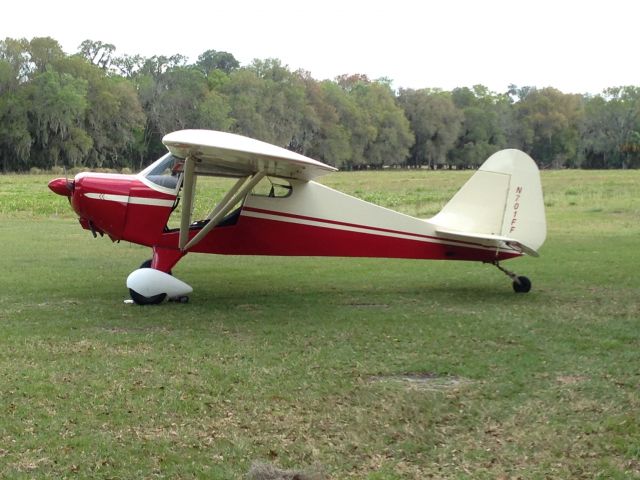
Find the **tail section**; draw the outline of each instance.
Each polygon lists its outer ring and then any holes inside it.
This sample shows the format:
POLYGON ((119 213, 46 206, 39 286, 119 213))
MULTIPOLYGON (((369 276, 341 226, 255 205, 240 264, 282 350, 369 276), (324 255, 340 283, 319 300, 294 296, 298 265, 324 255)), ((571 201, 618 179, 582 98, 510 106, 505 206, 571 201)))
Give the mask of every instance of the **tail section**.
POLYGON ((543 198, 539 171, 534 161, 524 152, 514 149, 507 149, 494 153, 454 196, 436 216, 429 220, 443 236, 467 240, 474 239, 484 244, 498 246, 505 243, 535 257, 546 238, 546 223, 543 198))

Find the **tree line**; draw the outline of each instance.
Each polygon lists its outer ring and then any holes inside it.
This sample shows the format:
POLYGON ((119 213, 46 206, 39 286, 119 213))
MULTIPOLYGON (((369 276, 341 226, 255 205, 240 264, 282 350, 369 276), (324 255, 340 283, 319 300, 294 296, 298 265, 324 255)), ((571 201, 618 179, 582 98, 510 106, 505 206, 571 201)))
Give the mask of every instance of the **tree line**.
POLYGON ((292 71, 276 59, 256 60, 242 67, 231 53, 207 49, 193 64, 183 55, 164 56, 116 55, 115 45, 89 40, 84 41, 75 54, 67 55, 55 39, 43 36, 29 40, 7 38, 0 42, 0 159, 2 172, 67 167, 128 169, 137 170, 165 152, 160 138, 171 131, 187 128, 205 128, 238 133, 279 145, 346 170, 383 167, 474 168, 500 148, 518 148, 530 154, 542 168, 640 168, 640 88, 635 86, 610 87, 597 95, 566 94, 552 87, 543 88, 510 86, 507 92, 495 93, 481 85, 445 91, 437 89, 392 89, 390 79, 370 79, 365 75, 343 75, 331 80, 318 81, 305 71, 292 71))

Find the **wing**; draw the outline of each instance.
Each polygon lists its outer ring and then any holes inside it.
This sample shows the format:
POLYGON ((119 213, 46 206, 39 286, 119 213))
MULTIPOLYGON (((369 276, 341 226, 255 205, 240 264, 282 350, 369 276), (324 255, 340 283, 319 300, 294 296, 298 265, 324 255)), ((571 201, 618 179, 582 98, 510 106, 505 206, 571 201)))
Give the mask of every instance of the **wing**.
POLYGON ((242 199, 265 175, 308 181, 338 169, 296 153, 267 143, 239 135, 209 130, 182 130, 168 134, 163 138, 163 142, 174 156, 184 159, 182 183, 183 193, 183 206, 180 225, 179 248, 185 252, 199 242, 217 225, 236 203, 242 199), (194 237, 190 238, 189 230, 195 190, 195 178, 199 175, 238 177, 237 182, 207 217, 208 222, 194 237))
POLYGON ((240 135, 210 130, 180 130, 167 135, 162 139, 165 145, 174 156, 181 158, 191 157, 195 161, 193 175, 206 175, 236 177, 245 177, 261 172, 271 176, 309 181, 322 175, 336 171, 337 169, 323 163, 274 145, 240 135))

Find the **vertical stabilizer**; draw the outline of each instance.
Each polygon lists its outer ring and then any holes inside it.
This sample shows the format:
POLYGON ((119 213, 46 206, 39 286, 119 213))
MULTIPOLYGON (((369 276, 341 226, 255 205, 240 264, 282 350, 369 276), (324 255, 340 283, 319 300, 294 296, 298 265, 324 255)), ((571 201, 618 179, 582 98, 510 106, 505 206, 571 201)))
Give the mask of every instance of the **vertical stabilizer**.
POLYGON ((539 171, 534 161, 524 152, 514 149, 507 149, 494 153, 454 196, 436 216, 429 220, 438 230, 452 234, 458 233, 464 236, 517 242, 529 253, 535 253, 544 242, 546 237, 546 223, 543 198, 539 171))

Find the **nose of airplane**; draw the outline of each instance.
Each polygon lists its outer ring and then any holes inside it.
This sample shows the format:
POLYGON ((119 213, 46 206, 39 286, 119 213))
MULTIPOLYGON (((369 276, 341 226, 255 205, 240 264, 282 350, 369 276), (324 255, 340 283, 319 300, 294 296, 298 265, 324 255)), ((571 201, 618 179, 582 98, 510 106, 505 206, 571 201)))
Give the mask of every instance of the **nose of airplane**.
POLYGON ((71 197, 74 189, 74 181, 71 181, 66 178, 57 178, 49 181, 48 187, 55 193, 62 196, 71 197))

